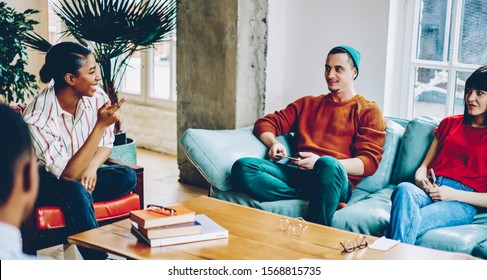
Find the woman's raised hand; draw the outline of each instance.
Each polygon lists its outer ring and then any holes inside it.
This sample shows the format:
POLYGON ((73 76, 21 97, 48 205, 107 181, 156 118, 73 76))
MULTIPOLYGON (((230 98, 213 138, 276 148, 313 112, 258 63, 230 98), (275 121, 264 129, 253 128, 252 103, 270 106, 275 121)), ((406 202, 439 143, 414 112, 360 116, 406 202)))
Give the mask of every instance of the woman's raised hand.
POLYGON ((120 112, 119 110, 125 101, 125 97, 123 97, 118 103, 112 104, 111 105, 110 101, 106 102, 103 106, 99 108, 98 113, 98 118, 97 122, 101 124, 106 127, 107 127, 120 120, 120 112))

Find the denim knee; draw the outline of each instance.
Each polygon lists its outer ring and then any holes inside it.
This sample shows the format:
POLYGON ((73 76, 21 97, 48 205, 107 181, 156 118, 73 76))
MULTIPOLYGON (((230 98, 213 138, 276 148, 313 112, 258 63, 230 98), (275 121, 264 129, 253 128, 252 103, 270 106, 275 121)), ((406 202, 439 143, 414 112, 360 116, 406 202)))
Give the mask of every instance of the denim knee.
MULTIPOLYGON (((130 167, 123 165, 117 165, 115 166, 111 166, 99 168, 97 174, 99 178, 99 182, 103 181, 104 184, 113 185, 117 185, 120 190, 125 190, 123 194, 126 194, 131 192, 135 189, 137 181, 137 176, 135 171, 130 167)), ((98 188, 98 182, 97 185, 98 188)))
POLYGON ((399 184, 398 184, 394 190, 391 196, 392 199, 399 195, 401 196, 413 194, 419 190, 423 191, 420 188, 415 185, 411 183, 407 182, 403 182, 399 184))
POLYGON ((122 178, 122 182, 125 182, 127 187, 126 189, 130 189, 132 191, 134 190, 137 182, 137 175, 135 171, 135 170, 130 167, 126 166, 118 166, 117 168, 120 175, 123 179, 122 178))
POLYGON ((77 200, 83 200, 89 203, 90 204, 94 203, 93 202, 92 194, 88 191, 86 189, 81 183, 77 181, 65 180, 64 184, 66 189, 65 190, 65 199, 66 199, 73 202, 77 200))

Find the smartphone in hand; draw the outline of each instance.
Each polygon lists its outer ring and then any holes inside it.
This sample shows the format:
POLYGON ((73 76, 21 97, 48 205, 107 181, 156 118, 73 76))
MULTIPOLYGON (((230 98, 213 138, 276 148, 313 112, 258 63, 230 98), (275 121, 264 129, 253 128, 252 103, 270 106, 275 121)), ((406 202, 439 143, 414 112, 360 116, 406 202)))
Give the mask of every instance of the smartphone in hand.
POLYGON ((286 156, 285 158, 284 156, 284 158, 296 161, 301 160, 301 158, 295 157, 286 156))
POLYGON ((433 185, 436 181, 436 177, 433 169, 431 168, 429 173, 430 175, 429 174, 428 178, 433 185))
POLYGON ((283 154, 277 154, 277 156, 281 157, 281 159, 285 158, 286 159, 294 160, 296 161, 301 159, 297 157, 283 156, 283 154))

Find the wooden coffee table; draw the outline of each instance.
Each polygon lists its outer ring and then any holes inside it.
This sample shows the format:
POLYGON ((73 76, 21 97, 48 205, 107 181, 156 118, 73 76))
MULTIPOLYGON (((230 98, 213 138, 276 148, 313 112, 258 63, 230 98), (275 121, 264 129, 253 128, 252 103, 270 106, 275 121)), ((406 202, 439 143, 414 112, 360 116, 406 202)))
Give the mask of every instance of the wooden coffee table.
MULTIPOLYGON (((355 239, 359 234, 311 223, 308 229, 299 237, 294 236, 291 232, 282 232, 279 227, 279 221, 283 216, 235 204, 212 198, 202 196, 182 202, 183 205, 193 210, 198 214, 205 214, 219 224, 229 230, 229 239, 223 239, 152 248, 136 238, 130 231, 130 220, 127 219, 68 237, 68 242, 75 245, 105 251, 130 259, 209 259, 226 260, 241 259, 260 260, 283 259, 287 260, 304 258, 323 259, 376 259, 380 260, 391 259, 474 259, 471 255, 436 250, 404 244, 399 244, 385 252, 374 250, 369 248, 359 249, 351 253, 341 254, 342 248, 339 243, 349 239, 355 239)), ((367 241, 371 243, 378 237, 368 236, 367 241)))

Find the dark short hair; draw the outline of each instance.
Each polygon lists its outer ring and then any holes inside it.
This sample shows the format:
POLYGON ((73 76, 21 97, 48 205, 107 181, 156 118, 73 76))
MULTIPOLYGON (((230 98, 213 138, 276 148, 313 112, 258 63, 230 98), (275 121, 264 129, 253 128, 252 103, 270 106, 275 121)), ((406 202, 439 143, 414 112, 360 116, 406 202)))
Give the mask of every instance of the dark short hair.
MULTIPOLYGON (((464 104, 464 116, 463 123, 467 124, 471 124, 473 120, 473 116, 468 114, 468 107, 466 99, 467 89, 473 89, 487 91, 487 64, 479 68, 472 73, 465 83, 464 104)), ((485 118, 483 125, 487 125, 487 118, 485 118)))
POLYGON ((42 82, 47 83, 54 79, 57 88, 62 88, 68 85, 64 79, 64 75, 68 73, 76 75, 78 71, 86 62, 87 57, 93 52, 90 49, 76 42, 61 42, 51 47, 47 53, 44 64, 40 71, 40 77, 42 82))
POLYGON ((30 134, 26 124, 19 113, 15 112, 8 106, 4 104, 0 104, 0 131, 2 131, 2 137, 0 137, 0 206, 7 202, 11 194, 13 187, 13 182, 18 162, 24 156, 32 157, 32 147, 30 134))

